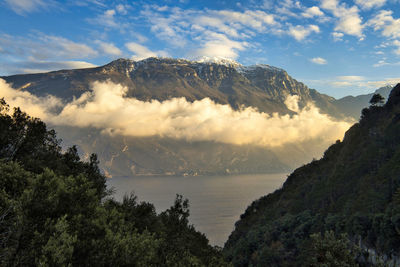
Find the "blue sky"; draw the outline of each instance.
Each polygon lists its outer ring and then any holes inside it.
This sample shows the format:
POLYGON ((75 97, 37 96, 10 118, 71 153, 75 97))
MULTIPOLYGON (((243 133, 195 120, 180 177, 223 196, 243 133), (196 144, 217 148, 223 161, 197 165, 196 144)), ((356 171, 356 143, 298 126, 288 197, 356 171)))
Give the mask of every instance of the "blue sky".
POLYGON ((244 65, 263 63, 285 69, 291 76, 311 87, 335 97, 368 93, 388 83, 400 82, 400 0, 357 0, 351 1, 329 0, 305 1, 286 0, 232 1, 196 1, 192 0, 168 1, 134 1, 70 0, 66 1, 42 0, 0 0, 0 75, 41 72, 66 68, 78 68, 102 65, 121 57, 137 60, 151 56, 157 56, 194 59, 203 56, 231 58, 244 65))

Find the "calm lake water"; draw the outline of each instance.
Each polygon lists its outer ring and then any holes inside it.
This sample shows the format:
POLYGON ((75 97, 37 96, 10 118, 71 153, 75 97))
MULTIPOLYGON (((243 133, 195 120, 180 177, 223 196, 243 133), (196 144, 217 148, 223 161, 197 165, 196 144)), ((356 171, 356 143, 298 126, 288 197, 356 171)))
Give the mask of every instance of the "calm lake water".
POLYGON ((189 199, 190 209, 190 215, 189 219, 190 223, 194 225, 197 230, 205 233, 212 245, 224 246, 223 245, 232 231, 235 223, 246 208, 252 201, 277 189, 281 186, 287 177, 287 173, 281 174, 242 175, 228 176, 208 176, 186 177, 161 176, 153 177, 117 177, 108 179, 107 185, 115 189, 115 199, 121 200, 124 195, 133 192, 138 196, 139 200, 149 202, 155 205, 157 212, 163 211, 171 206, 175 198, 176 194, 180 194, 189 199))

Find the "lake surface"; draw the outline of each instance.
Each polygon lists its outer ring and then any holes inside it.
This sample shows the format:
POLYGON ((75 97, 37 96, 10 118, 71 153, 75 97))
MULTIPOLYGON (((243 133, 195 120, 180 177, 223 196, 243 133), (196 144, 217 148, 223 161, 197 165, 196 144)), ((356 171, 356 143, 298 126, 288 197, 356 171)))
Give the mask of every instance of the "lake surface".
POLYGON ((158 213, 167 209, 173 204, 176 194, 180 194, 189 199, 190 208, 190 214, 189 221, 199 231, 206 234, 212 245, 223 246, 229 235, 233 231, 235 223, 251 202, 266 194, 270 193, 279 188, 287 178, 287 173, 281 174, 264 174, 250 175, 216 176, 178 177, 171 176, 123 177, 117 177, 106 180, 108 187, 114 187, 115 191, 114 195, 116 200, 122 200, 123 195, 133 192, 138 196, 139 201, 146 201, 154 204, 158 213))

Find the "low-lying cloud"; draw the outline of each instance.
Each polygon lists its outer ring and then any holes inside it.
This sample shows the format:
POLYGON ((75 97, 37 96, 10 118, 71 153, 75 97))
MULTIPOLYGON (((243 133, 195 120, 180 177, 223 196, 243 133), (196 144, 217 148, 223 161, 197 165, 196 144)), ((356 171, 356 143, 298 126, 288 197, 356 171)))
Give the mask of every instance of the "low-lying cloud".
POLYGON ((0 79, 0 95, 13 107, 18 106, 32 116, 36 116, 53 125, 65 125, 79 127, 92 127, 100 129, 104 134, 140 137, 155 136, 182 139, 189 141, 213 141, 240 145, 249 144, 272 147, 280 146, 291 143, 307 142, 311 140, 318 139, 324 142, 330 142, 343 137, 343 133, 349 128, 350 123, 342 121, 337 121, 320 112, 314 105, 310 104, 300 110, 297 104, 298 96, 288 96, 286 103, 287 107, 298 113, 294 115, 267 114, 250 107, 234 110, 228 105, 218 104, 207 98, 198 101, 190 102, 183 98, 175 98, 161 102, 156 100, 147 102, 125 97, 127 88, 109 81, 105 82, 94 82, 91 87, 91 91, 86 92, 78 98, 66 103, 54 96, 38 97, 27 92, 14 89, 4 81, 0 79))

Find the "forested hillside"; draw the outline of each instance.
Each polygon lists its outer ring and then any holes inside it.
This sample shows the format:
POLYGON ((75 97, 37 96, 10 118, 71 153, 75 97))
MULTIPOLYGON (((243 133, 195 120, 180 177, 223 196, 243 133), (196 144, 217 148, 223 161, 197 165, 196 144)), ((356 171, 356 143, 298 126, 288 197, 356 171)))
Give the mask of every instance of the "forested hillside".
POLYGON ((392 91, 386 104, 382 106, 383 100, 372 101, 371 106, 363 110, 360 121, 347 131, 342 142, 338 141, 327 150, 322 158, 297 169, 287 179, 282 188, 253 202, 241 217, 224 248, 225 255, 236 266, 364 266, 382 263, 400 266, 400 244, 400 83, 392 91))
POLYGON ((92 155, 89 162, 81 162, 76 148, 72 147, 63 153, 54 131, 46 129, 46 125, 38 119, 30 117, 19 109, 10 112, 8 105, 1 98, 0 108, 0 266, 226 266, 219 250, 210 246, 206 237, 188 224, 188 201, 178 195, 172 207, 160 214, 156 214, 154 206, 150 203, 138 202, 134 195, 128 196, 121 203, 113 200, 106 188, 104 176, 100 173, 96 156, 92 155))

